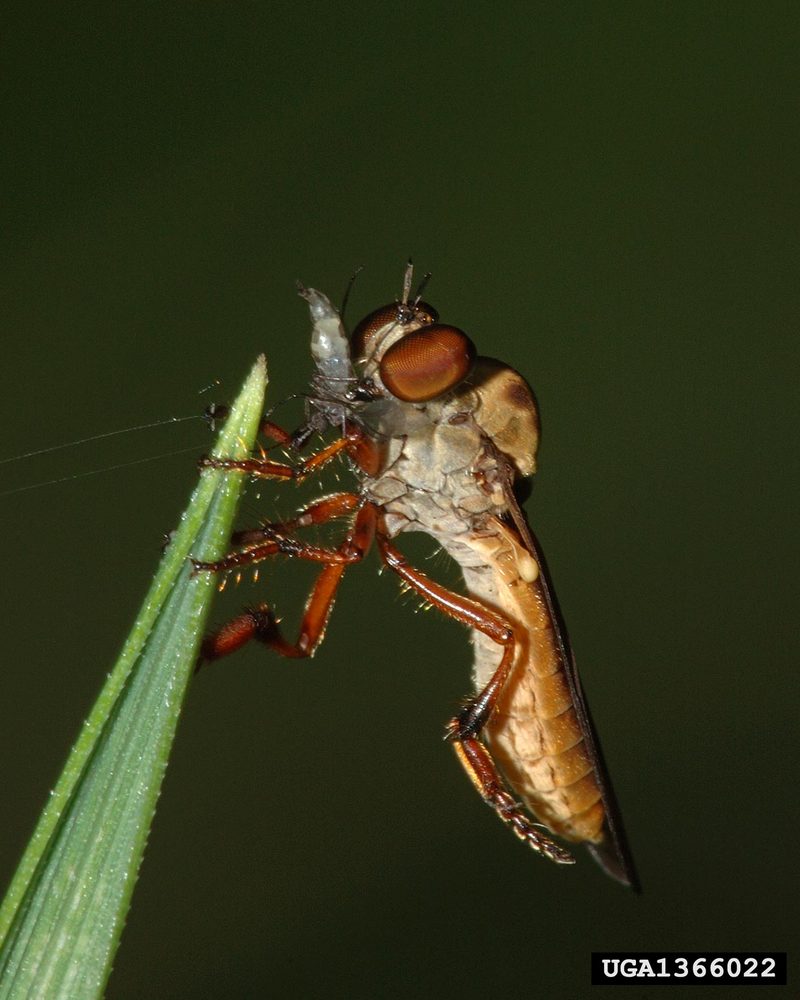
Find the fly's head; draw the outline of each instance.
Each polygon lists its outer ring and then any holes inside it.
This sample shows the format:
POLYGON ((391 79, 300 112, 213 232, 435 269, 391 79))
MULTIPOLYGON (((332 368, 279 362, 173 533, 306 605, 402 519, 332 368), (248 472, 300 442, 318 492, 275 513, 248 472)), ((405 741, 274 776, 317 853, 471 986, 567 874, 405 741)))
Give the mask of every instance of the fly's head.
POLYGON ((458 328, 438 322, 438 313, 417 295, 409 302, 412 267, 406 269, 402 299, 367 314, 348 337, 339 313, 322 293, 299 285, 299 293, 308 303, 312 321, 311 352, 315 365, 308 423, 312 430, 321 430, 326 425, 342 425, 348 417, 356 417, 362 407, 372 402, 423 404, 446 395, 467 377, 472 369, 476 352, 470 338, 458 328))
POLYGON ((402 302, 390 304, 372 312, 355 327, 351 340, 353 357, 359 376, 358 394, 364 399, 398 400, 405 403, 420 404, 442 397, 463 381, 471 371, 476 355, 474 345, 468 336, 456 327, 438 322, 438 314, 430 305, 418 300, 413 303, 402 302))
POLYGON ((391 435, 406 433, 425 422, 425 404, 440 400, 447 406, 461 407, 473 414, 484 435, 510 459, 518 476, 528 477, 535 469, 540 426, 535 398, 526 380, 514 369, 490 358, 477 357, 473 342, 461 329, 439 322, 437 311, 417 295, 410 298, 411 268, 407 268, 402 298, 367 314, 348 337, 340 315, 323 293, 300 286, 300 293, 308 303, 312 320, 311 350, 315 368, 305 427, 297 434, 300 445, 314 433, 333 425, 344 430, 348 420, 367 425, 375 432, 391 435))

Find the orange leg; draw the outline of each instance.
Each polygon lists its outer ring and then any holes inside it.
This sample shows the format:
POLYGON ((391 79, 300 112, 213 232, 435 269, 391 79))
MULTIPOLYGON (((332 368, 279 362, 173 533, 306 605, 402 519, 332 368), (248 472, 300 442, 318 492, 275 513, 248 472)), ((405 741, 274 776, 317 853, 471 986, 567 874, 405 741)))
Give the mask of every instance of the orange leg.
POLYGON ((279 443, 286 446, 291 445, 293 438, 292 434, 271 421, 263 418, 259 426, 259 433, 270 438, 279 443))
POLYGON ((254 546, 242 553, 235 553, 214 563, 195 563, 195 571, 220 571, 231 566, 255 562, 279 551, 294 557, 324 563, 323 567, 313 586, 307 601, 297 640, 292 644, 283 637, 273 612, 266 604, 248 609, 215 632, 206 637, 202 647, 200 662, 218 659, 236 651, 252 639, 260 641, 283 656, 294 658, 311 656, 322 641, 340 582, 348 565, 361 560, 369 549, 375 530, 375 511, 373 505, 363 505, 359 511, 352 528, 340 546, 335 550, 306 545, 294 539, 281 537, 259 546, 254 546), (236 561, 244 556, 245 562, 236 561))
POLYGON ((349 547, 346 540, 337 550, 305 543, 291 536, 272 533, 271 537, 263 543, 251 545, 238 552, 231 553, 218 560, 206 562, 192 559, 193 571, 218 573, 257 564, 272 556, 279 554, 307 561, 322 563, 329 565, 348 565, 359 560, 363 557, 349 547))
POLYGON ((494 709, 513 665, 516 640, 513 627, 506 618, 477 601, 451 592, 408 563, 405 558, 391 543, 381 525, 378 530, 376 538, 380 554, 386 565, 400 576, 402 580, 438 609, 468 627, 479 630, 502 646, 503 653, 500 664, 487 685, 476 697, 469 699, 460 713, 449 722, 445 737, 452 742, 459 759, 478 792, 518 837, 543 856, 558 863, 574 863, 573 856, 541 832, 540 827, 531 820, 509 793, 489 750, 479 736, 494 709))
POLYGON ((199 465, 201 469, 210 468, 231 471, 240 471, 259 478, 268 478, 300 482, 313 472, 317 471, 352 444, 346 436, 335 440, 315 454, 300 462, 297 467, 265 458, 253 458, 240 460, 220 458, 215 456, 205 456, 200 459, 199 465))
MULTIPOLYGON (((263 417, 259 424, 258 433, 271 438, 280 444, 289 445, 293 440, 293 435, 278 425, 263 417)), ((213 431, 217 422, 224 423, 230 414, 230 407, 223 403, 212 403, 205 410, 202 415, 213 431)))
POLYGON ((293 532, 298 528, 325 523, 338 517, 352 513, 357 509, 361 501, 357 495, 352 493, 338 493, 323 498, 303 508, 292 518, 286 521, 265 524, 258 528, 238 531, 232 535, 232 544, 237 545, 252 545, 264 540, 272 539, 276 535, 285 535, 293 532))
MULTIPOLYGON (((293 443, 294 437, 291 433, 264 417, 260 422, 258 432, 263 435, 283 445, 289 445, 293 443)), ((207 407, 202 416, 214 432, 217 422, 224 423, 230 414, 230 409, 228 405, 223 403, 213 403, 207 407)))

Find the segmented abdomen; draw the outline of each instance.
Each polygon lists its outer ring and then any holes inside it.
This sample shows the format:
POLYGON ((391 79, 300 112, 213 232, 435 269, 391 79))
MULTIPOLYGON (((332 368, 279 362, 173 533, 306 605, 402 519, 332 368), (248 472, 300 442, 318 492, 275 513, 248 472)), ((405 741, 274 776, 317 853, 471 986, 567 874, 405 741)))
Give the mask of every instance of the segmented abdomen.
MULTIPOLYGON (((469 594, 505 615, 514 627, 518 640, 513 670, 483 735, 512 791, 552 831, 574 841, 600 843, 604 838, 605 812, 593 764, 575 708, 557 634, 534 558, 499 521, 496 533, 460 542, 452 554, 461 564, 469 594), (469 556, 462 549, 467 544, 469 556)), ((473 673, 476 691, 482 690, 498 665, 502 653, 497 644, 479 632, 473 632, 475 659, 473 673)))

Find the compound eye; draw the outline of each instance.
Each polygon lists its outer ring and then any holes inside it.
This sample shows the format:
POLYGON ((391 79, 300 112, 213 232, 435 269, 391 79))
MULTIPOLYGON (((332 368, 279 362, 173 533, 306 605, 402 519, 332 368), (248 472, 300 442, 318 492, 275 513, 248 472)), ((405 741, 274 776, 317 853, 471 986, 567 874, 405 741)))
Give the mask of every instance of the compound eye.
POLYGON ((476 353, 470 338, 460 329, 442 324, 434 324, 408 334, 388 348, 380 363, 380 376, 386 388, 398 399, 409 402, 425 402, 442 395, 453 388, 465 378, 471 369, 476 353))
POLYGON ((374 339, 383 329, 396 324, 405 325, 411 323, 420 326, 434 323, 439 315, 433 307, 424 302, 420 302, 413 306, 403 306, 395 302, 378 309, 368 315, 357 324, 351 336, 351 356, 356 360, 368 357, 372 352, 374 339))
POLYGON ((376 334, 385 327, 398 321, 398 310, 396 302, 375 310, 360 321, 354 329, 351 336, 351 354, 354 359, 361 359, 371 354, 371 343, 376 334))

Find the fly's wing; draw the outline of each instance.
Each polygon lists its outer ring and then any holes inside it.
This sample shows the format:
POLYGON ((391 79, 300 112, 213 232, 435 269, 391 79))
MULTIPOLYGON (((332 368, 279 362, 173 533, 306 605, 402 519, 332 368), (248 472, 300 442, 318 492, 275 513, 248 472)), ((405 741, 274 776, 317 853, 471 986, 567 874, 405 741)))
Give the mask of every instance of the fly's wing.
POLYGON ((584 741, 590 755, 601 794, 606 818, 607 837, 603 843, 586 845, 603 869, 613 878, 639 892, 640 886, 628 845, 619 809, 585 697, 544 558, 513 491, 514 471, 509 463, 506 468, 505 492, 510 519, 523 543, 535 559, 540 568, 540 580, 547 606, 554 624, 555 634, 584 741))

